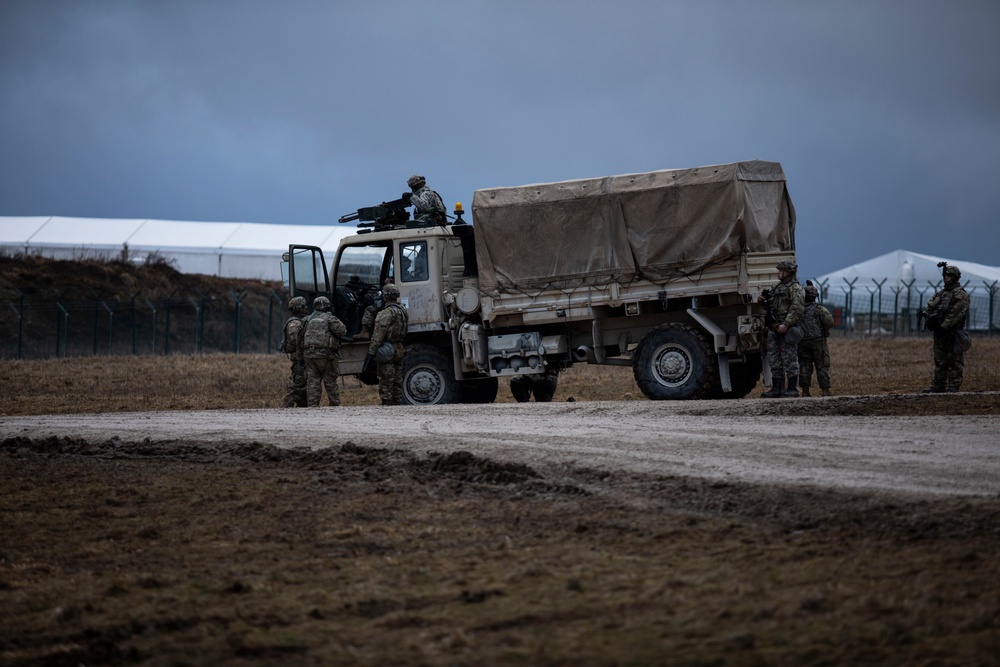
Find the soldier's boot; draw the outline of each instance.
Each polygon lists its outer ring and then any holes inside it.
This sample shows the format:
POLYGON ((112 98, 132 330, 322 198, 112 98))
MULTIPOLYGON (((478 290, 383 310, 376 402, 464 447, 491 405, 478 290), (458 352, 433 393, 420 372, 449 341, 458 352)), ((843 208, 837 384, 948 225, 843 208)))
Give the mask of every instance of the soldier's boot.
POLYGON ((822 388, 821 391, 821 395, 824 396, 833 396, 832 392, 830 388, 822 388))
POLYGON ((788 379, 788 384, 787 389, 780 395, 783 397, 799 397, 797 386, 798 377, 792 377, 788 379))
POLYGON ((370 340, 371 334, 367 328, 363 328, 359 333, 355 334, 352 338, 356 340, 370 340))
POLYGON ((783 377, 772 377, 772 386, 770 390, 761 394, 761 397, 768 398, 777 398, 782 396, 784 389, 784 383, 785 381, 783 377))
POLYGON ((811 397, 810 388, 809 386, 802 386, 801 389, 801 396, 804 397, 811 397))
POLYGON ((922 390, 922 393, 943 393, 946 389, 937 385, 933 385, 922 390))
POLYGON ((946 392, 951 393, 959 392, 960 390, 960 385, 951 384, 950 383, 945 390, 946 392))

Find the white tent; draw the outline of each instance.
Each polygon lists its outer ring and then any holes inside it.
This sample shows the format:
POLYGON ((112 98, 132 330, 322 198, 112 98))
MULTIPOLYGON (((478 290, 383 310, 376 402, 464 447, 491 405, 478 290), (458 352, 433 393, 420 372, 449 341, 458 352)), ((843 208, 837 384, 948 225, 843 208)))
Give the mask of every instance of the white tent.
POLYGON ((12 254, 24 253, 61 259, 126 258, 132 261, 143 261, 152 254, 171 262, 179 271, 235 278, 280 280, 279 260, 290 243, 320 246, 331 258, 340 239, 356 231, 355 227, 347 225, 326 226, 174 221, 139 219, 104 219, 57 217, 0 217, 0 251, 12 254))
MULTIPOLYGON (((814 278, 813 282, 820 288, 826 305, 842 306, 858 314, 868 313, 875 298, 881 297, 883 306, 873 306, 882 313, 891 313, 895 309, 917 312, 933 294, 943 286, 941 269, 937 264, 942 261, 958 267, 962 274, 962 284, 970 294, 969 326, 974 330, 1000 326, 1000 268, 959 260, 954 260, 901 250, 896 251, 814 278)), ((806 280, 800 269, 800 280, 806 280)))

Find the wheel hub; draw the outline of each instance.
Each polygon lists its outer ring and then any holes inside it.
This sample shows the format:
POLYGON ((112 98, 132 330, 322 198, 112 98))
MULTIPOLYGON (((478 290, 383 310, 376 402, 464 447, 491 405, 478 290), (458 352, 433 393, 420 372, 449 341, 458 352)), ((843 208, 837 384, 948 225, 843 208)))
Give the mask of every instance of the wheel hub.
POLYGON ((442 390, 442 384, 438 374, 426 368, 418 368, 411 373, 406 384, 407 391, 414 402, 421 403, 427 403, 432 402, 439 395, 442 390))
POLYGON ((660 352, 655 365, 656 372, 661 382, 670 385, 678 385, 683 383, 691 373, 691 360, 681 349, 674 347, 669 347, 660 352))

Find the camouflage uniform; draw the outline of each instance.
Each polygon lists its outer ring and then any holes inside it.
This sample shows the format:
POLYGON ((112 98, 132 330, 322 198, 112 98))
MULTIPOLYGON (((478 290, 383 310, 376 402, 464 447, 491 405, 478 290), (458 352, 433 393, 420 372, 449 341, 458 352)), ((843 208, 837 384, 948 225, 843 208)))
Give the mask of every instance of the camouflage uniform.
POLYGON ((404 307, 397 302, 399 291, 394 285, 388 285, 382 290, 387 302, 386 307, 376 315, 368 354, 375 355, 383 340, 392 343, 394 349, 392 361, 377 364, 377 375, 379 379, 379 394, 383 405, 397 405, 402 403, 403 360, 405 350, 403 342, 408 328, 408 315, 404 307))
POLYGON ((301 336, 303 318, 306 314, 307 306, 304 297, 294 297, 289 302, 289 309, 292 313, 283 327, 282 338, 279 350, 286 353, 291 363, 291 374, 286 394, 283 400, 283 407, 287 408, 296 407, 303 407, 307 406, 305 361, 302 352, 301 336))
MULTIPOLYGON (((964 370, 964 352, 960 345, 960 336, 967 336, 964 332, 966 318, 969 307, 969 296, 960 283, 961 272, 955 266, 946 266, 943 272, 954 277, 953 282, 947 284, 928 301, 926 312, 928 319, 941 320, 933 332, 933 350, 935 370, 932 385, 923 391, 927 393, 952 392, 959 391, 963 380, 964 370)), ((934 326, 928 321, 928 328, 934 326)))
POLYGON ((511 393, 517 402, 528 402, 533 394, 536 402, 551 402, 557 387, 559 370, 548 370, 543 373, 537 374, 518 375, 511 379, 510 386, 511 393))
POLYGON ((306 368, 306 381, 307 403, 308 407, 319 407, 324 386, 331 406, 340 406, 340 396, 337 381, 339 374, 338 354, 340 345, 340 337, 346 336, 347 330, 345 325, 329 311, 329 300, 325 297, 318 297, 314 302, 314 312, 303 321, 302 345, 306 368))
POLYGON ((410 202, 414 207, 414 221, 437 224, 444 224, 447 220, 445 207, 439 194, 427 187, 425 177, 418 175, 410 176, 407 182, 412 191, 410 202))
POLYGON ((782 261, 777 268, 788 271, 788 278, 772 288, 768 300, 775 323, 768 332, 767 345, 767 358, 772 374, 772 390, 761 395, 766 397, 797 396, 797 385, 799 372, 798 345, 802 335, 800 324, 804 310, 804 290, 795 277, 796 266, 793 262, 782 261), (786 333, 780 333, 776 330, 783 323, 787 328, 786 333), (786 377, 788 381, 788 390, 784 390, 786 377))
POLYGON ((806 303, 801 324, 802 338, 798 345, 799 369, 799 385, 802 389, 802 396, 809 396, 813 366, 815 365, 817 380, 823 396, 831 395, 830 360, 827 338, 834 322, 832 314, 823 306, 815 301, 819 292, 813 285, 805 287, 806 303))

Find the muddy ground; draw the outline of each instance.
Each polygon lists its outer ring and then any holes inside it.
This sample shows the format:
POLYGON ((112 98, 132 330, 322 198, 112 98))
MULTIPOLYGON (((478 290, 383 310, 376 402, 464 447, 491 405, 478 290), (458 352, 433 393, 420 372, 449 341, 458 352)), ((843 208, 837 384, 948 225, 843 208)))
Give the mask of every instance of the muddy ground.
POLYGON ((327 408, 294 417, 329 426, 323 438, 304 426, 300 440, 280 428, 290 410, 115 414, 66 417, 75 420, 61 429, 54 416, 0 418, 0 665, 146 664, 151 665, 994 665, 1000 662, 1000 514, 996 394, 657 404, 641 402, 410 408, 327 408), (768 443, 752 426, 769 419, 781 433, 820 434, 809 448, 768 443), (649 430, 658 424, 666 456, 644 462, 625 442, 656 444, 649 430), (462 410, 509 425, 506 433, 475 434, 462 410), (336 426, 363 419, 380 426, 367 436, 343 436, 336 426), (777 477, 759 474, 767 468, 800 472, 777 477), (886 470, 853 485, 869 466, 886 470), (942 487, 933 479, 959 469, 942 487), (542 416, 553 430, 530 426, 542 416), (710 451, 713 465, 694 465, 710 451))

